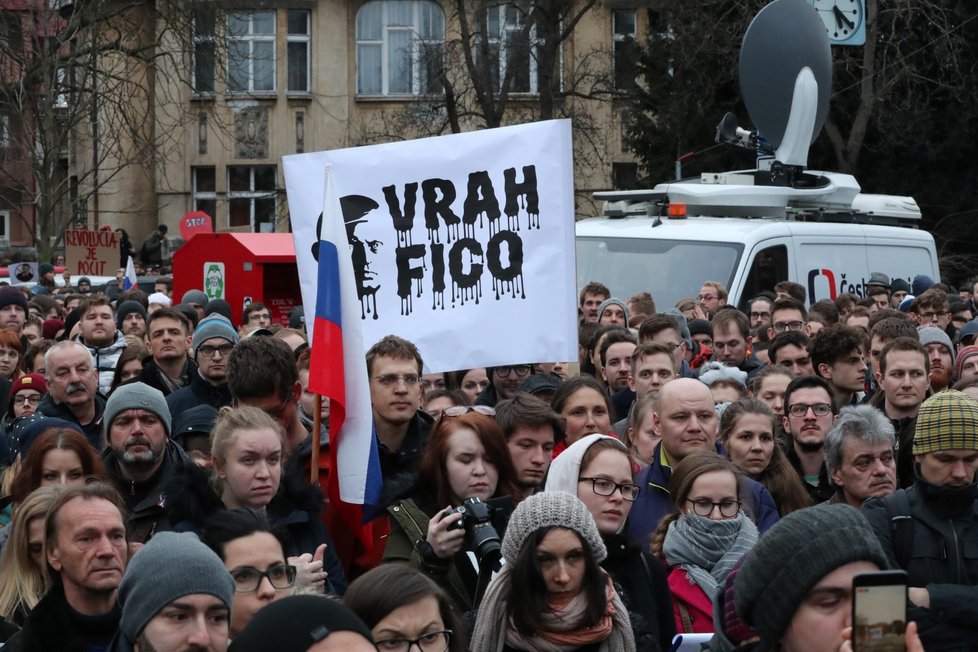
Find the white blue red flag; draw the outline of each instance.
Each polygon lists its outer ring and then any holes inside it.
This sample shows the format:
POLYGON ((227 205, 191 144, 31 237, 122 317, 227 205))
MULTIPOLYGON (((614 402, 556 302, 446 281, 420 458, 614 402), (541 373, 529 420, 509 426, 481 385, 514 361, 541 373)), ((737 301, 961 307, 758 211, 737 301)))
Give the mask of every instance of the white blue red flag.
POLYGON ((361 524, 373 516, 380 497, 382 478, 371 410, 369 386, 361 324, 361 303, 358 296, 350 250, 340 203, 334 187, 332 166, 326 166, 322 221, 318 257, 318 269, 315 318, 313 324, 309 390, 329 399, 330 466, 328 492, 332 506, 363 540, 368 536, 361 524))
POLYGON ((136 286, 137 282, 137 276, 135 271, 132 257, 129 255, 125 272, 123 279, 123 291, 128 290, 136 286))

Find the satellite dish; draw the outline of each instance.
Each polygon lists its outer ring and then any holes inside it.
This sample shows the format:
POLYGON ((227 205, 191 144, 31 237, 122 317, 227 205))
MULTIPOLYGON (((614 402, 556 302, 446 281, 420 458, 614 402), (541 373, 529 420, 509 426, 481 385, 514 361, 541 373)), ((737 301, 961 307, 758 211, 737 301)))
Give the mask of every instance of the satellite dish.
POLYGON ((751 120, 763 138, 778 150, 778 160, 789 165, 806 165, 807 149, 821 131, 828 114, 832 79, 831 50, 825 26, 812 5, 802 0, 776 0, 763 8, 755 17, 745 33, 740 56, 740 86, 751 120), (788 133, 790 116, 793 133, 788 133))

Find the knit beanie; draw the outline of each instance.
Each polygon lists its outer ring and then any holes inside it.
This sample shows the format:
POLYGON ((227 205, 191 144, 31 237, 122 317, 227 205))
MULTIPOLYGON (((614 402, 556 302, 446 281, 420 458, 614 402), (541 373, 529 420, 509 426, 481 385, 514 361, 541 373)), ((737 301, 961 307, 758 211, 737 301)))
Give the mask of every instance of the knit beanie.
POLYGON ((38 273, 41 277, 46 274, 55 272, 55 266, 49 263, 41 263, 38 268, 38 273))
POLYGON ((684 341, 688 349, 692 347, 692 343, 690 331, 688 325, 688 321, 685 316, 676 308, 672 308, 661 314, 674 320, 678 325, 680 336, 684 341))
POLYGON ((543 528, 561 527, 575 531, 590 551, 598 564, 607 557, 607 551, 593 518, 585 505, 574 495, 561 491, 546 491, 532 495, 520 503, 511 516, 502 544, 502 555, 507 564, 515 564, 523 546, 530 535, 543 528))
POLYGON ((116 313, 116 322, 117 328, 121 329, 125 318, 130 314, 137 313, 141 315, 144 321, 147 319, 148 315, 146 308, 139 302, 132 300, 128 300, 121 303, 118 307, 116 313))
POLYGON ((220 314, 212 314, 201 320, 194 331, 193 336, 193 355, 196 356, 201 345, 207 341, 214 338, 224 338, 236 346, 239 342, 239 337, 237 332, 229 320, 220 314))
POLYGON ((965 324, 957 333, 957 339, 959 343, 966 337, 978 335, 978 319, 973 319, 965 324))
POLYGON ((915 295, 907 294, 900 303, 898 307, 899 311, 905 313, 909 312, 910 308, 913 304, 916 299, 915 295))
POLYGON ((930 288, 934 283, 933 279, 926 275, 921 274, 914 277, 911 286, 913 295, 918 296, 930 288))
POLYGON ((27 299, 23 292, 19 288, 8 286, 0 287, 0 309, 10 305, 17 305, 23 309, 25 316, 29 313, 29 307, 27 299))
POLYGON ((536 396, 541 393, 551 392, 551 394, 557 390, 563 382, 561 378, 552 374, 544 374, 538 373, 529 375, 525 380, 521 382, 517 388, 517 392, 521 392, 536 396))
POLYGON ((70 336, 71 332, 81 319, 81 308, 76 308, 69 312, 64 322, 62 335, 58 338, 61 341, 67 340, 70 336))
POLYGON ((155 303, 166 306, 172 306, 172 301, 166 294, 159 292, 154 292, 148 296, 147 302, 149 306, 155 303))
POLYGON ((84 434, 79 425, 75 422, 48 416, 36 412, 33 414, 15 418, 11 423, 7 436, 8 442, 12 449, 13 454, 19 453, 22 458, 26 457, 30 447, 39 436, 49 429, 66 429, 73 430, 84 436, 84 434))
POLYGON ((825 503, 793 512, 780 520, 760 538, 748 554, 734 581, 734 593, 737 615, 758 632, 767 648, 775 647, 789 626, 794 615, 810 591, 821 579, 841 566, 858 561, 875 562, 882 570, 888 567, 886 555, 866 518, 857 510, 847 505, 825 503))
POLYGON ((918 413, 912 451, 914 455, 950 450, 978 450, 978 402, 962 392, 954 390, 945 390, 934 395, 923 402, 918 413))
POLYGON ((45 339, 54 340, 58 332, 64 327, 65 323, 62 319, 51 318, 44 321, 42 325, 42 338, 45 339))
POLYGON ((955 358, 955 350, 949 337, 944 330, 933 326, 929 326, 918 330, 919 343, 924 347, 930 344, 937 343, 945 346, 950 354, 953 365, 955 358))
POLYGON ((12 385, 10 396, 12 398, 20 391, 26 389, 33 389, 43 394, 47 393, 47 389, 45 379, 41 374, 35 373, 29 373, 18 378, 12 385))
POLYGON ((300 330, 305 329, 305 322, 304 307, 300 305, 294 307, 290 310, 289 317, 289 327, 300 330))
POLYGON ((901 278, 896 278, 892 280, 890 288, 892 293, 903 292, 910 293, 911 287, 909 283, 905 280, 901 278))
POLYGON ((141 382, 134 382, 120 385, 114 390, 106 403, 104 413, 103 422, 106 433, 110 430, 114 418, 122 411, 133 409, 142 409, 153 413, 159 417, 164 425, 167 436, 171 431, 171 415, 164 396, 159 390, 141 382))
POLYGON ((234 322, 230 305, 225 299, 210 299, 205 308, 205 318, 216 313, 225 317, 233 326, 234 322))
POLYGON ((694 335, 700 334, 711 335, 711 325, 709 321, 704 319, 693 319, 688 322, 688 329, 691 336, 694 335))
POLYGON ((358 633, 372 644, 373 640, 370 630, 350 608, 337 600, 317 595, 295 595, 278 600, 259 610, 230 645, 229 652, 306 652, 315 644, 327 638, 331 633, 339 631, 350 631, 358 633))
POLYGON ((202 291, 195 288, 184 293, 181 299, 180 303, 187 304, 195 303, 205 307, 209 301, 208 296, 202 291))
POLYGON ((601 317, 605 308, 611 305, 616 305, 622 308, 624 315, 624 323, 627 325, 629 318, 629 312, 626 305, 622 300, 615 298, 608 298, 599 305, 598 312, 598 321, 600 322, 601 317))
POLYGON ((230 608, 234 592, 234 582, 218 555, 199 540, 194 533, 161 532, 153 536, 131 560, 119 586, 118 599, 122 611, 118 632, 113 646, 113 650, 131 650, 140 634, 153 617, 168 604, 181 597, 196 594, 205 594, 215 596, 230 608))
POLYGON ((978 354, 978 346, 974 345, 961 348, 958 352, 955 360, 954 375, 954 379, 960 379, 964 363, 970 358, 978 354))

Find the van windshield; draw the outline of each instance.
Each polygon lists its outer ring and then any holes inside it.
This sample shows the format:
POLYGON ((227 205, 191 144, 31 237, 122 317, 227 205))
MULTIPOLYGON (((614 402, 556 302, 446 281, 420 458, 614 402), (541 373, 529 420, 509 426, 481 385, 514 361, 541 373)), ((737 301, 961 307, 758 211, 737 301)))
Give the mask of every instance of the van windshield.
POLYGON ((729 289, 745 246, 738 243, 625 238, 580 237, 576 239, 578 289, 592 281, 598 281, 606 285, 615 297, 625 300, 631 295, 646 291, 650 292, 660 312, 668 310, 681 298, 695 298, 703 282, 709 280, 720 281, 729 289))

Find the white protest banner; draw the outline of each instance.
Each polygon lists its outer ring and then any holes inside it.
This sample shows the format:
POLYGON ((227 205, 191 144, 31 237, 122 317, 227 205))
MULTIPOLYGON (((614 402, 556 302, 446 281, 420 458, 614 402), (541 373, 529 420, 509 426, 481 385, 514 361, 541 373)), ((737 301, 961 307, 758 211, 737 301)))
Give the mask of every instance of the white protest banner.
POLYGON ((531 362, 576 360, 577 352, 573 182, 570 120, 557 120, 432 138, 284 157, 283 163, 305 314, 315 315, 318 244, 322 217, 324 168, 331 163, 357 281, 365 347, 392 333, 416 343, 429 370, 440 371, 531 362))

